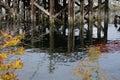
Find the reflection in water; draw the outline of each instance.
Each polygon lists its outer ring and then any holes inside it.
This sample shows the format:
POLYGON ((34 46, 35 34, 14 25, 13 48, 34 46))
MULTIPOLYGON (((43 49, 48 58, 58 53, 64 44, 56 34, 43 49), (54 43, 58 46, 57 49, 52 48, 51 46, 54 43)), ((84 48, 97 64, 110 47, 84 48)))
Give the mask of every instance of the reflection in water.
POLYGON ((93 62, 96 62, 99 57, 101 54, 100 47, 94 46, 90 46, 92 47, 89 47, 87 51, 88 59, 93 62))
MULTIPOLYGON (((17 72, 19 75, 17 76, 21 79, 19 80, 39 80, 37 79, 46 80, 113 80, 113 77, 116 78, 115 73, 114 75, 110 73, 113 71, 113 72, 119 69, 120 68, 113 66, 115 65, 119 66, 119 61, 117 65, 116 63, 116 60, 114 59, 115 55, 117 58, 115 59, 119 59, 119 54, 117 55, 115 54, 111 55, 109 50, 109 54, 104 54, 108 52, 106 52, 102 53, 99 45, 94 45, 96 46, 91 46, 87 49, 88 50, 83 52, 65 53, 54 53, 44 52, 38 49, 28 50, 27 51, 25 55, 21 57, 25 65, 21 71, 17 72), (113 64, 111 66, 111 59, 113 64), (111 67, 115 67, 116 68, 111 68, 111 67), (106 56, 108 57, 105 57, 106 56)), ((119 77, 120 76, 116 77, 119 78, 119 77)), ((119 73, 118 71, 117 74, 119 73)))
MULTIPOLYGON (((118 47, 120 49, 119 42, 120 41, 116 41, 112 42, 110 40, 109 44, 98 44, 94 46, 90 46, 87 50, 87 57, 81 60, 77 66, 73 68, 73 72, 75 76, 76 76, 81 80, 111 80, 115 79, 118 80, 115 75, 113 76, 112 77, 110 72, 109 74, 110 70, 109 72, 107 68, 103 68, 104 63, 105 65, 104 61, 102 64, 98 64, 102 62, 101 61, 100 59, 102 58, 102 55, 106 55, 102 53, 111 53, 111 50, 112 52, 115 51, 113 52, 118 51, 120 51, 120 50, 118 50, 117 51, 118 47), (112 48, 112 50, 110 49, 112 48), (101 68, 102 66, 102 70, 101 68)), ((112 58, 111 60, 113 60, 113 63, 114 64, 115 64, 114 61, 114 57, 111 56, 113 59, 112 58)), ((114 68, 118 66, 115 66, 113 65, 112 66, 113 67, 114 66, 115 67, 114 68)), ((106 66, 111 66, 110 64, 106 66)), ((110 62, 110 61, 106 63, 107 64, 110 62)), ((110 69, 112 70, 111 67, 110 69)))
POLYGON ((87 51, 87 55, 88 57, 80 61, 80 63, 73 69, 73 73, 77 76, 82 80, 106 80, 102 75, 101 77, 101 73, 99 73, 100 68, 98 60, 101 54, 100 47, 94 46, 90 46, 92 47, 89 47, 87 51))
MULTIPOLYGON (((68 54, 66 53, 56 53, 50 54, 49 61, 50 61, 49 66, 49 71, 50 73, 54 72, 55 68, 54 66, 58 63, 61 63, 61 66, 63 62, 64 64, 67 63, 72 62, 70 63, 75 62, 82 59, 84 56, 82 55, 86 55, 82 53, 84 52, 75 52, 73 53, 68 54)), ((68 66, 70 65, 65 65, 68 66)))

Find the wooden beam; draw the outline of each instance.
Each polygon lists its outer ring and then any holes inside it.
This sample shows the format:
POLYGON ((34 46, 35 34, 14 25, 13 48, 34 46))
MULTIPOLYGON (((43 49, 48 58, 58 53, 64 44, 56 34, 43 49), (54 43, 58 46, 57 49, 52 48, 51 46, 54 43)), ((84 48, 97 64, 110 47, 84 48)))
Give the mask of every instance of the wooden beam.
POLYGON ((75 1, 75 4, 79 6, 82 6, 77 2, 79 1, 75 1))
POLYGON ((42 11, 47 15, 50 16, 50 13, 43 8, 42 6, 38 5, 38 3, 34 2, 34 5, 42 11))
POLYGON ((55 18, 65 11, 68 7, 67 5, 65 8, 61 10, 57 13, 55 14, 54 18, 55 18))

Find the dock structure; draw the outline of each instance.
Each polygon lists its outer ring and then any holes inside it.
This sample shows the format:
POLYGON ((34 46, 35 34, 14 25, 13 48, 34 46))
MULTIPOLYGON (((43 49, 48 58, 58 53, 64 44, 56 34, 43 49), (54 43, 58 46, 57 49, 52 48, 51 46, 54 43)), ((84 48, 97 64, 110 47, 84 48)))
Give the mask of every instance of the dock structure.
POLYGON ((65 45, 67 45, 68 52, 73 52, 75 47, 76 47, 76 43, 78 44, 80 48, 83 48, 85 46, 85 42, 86 43, 90 45, 93 44, 93 37, 94 27, 97 31, 97 37, 95 37, 99 40, 101 40, 101 38, 104 38, 104 40, 102 41, 106 42, 107 40, 108 21, 109 11, 109 0, 95 0, 97 1, 91 0, 0 0, 0 25, 1 23, 0 28, 4 28, 2 27, 10 23, 11 25, 12 26, 8 25, 8 27, 13 27, 16 31, 17 32, 17 28, 21 28, 26 31, 26 35, 30 36, 31 44, 34 45, 34 42, 43 40, 44 36, 49 35, 48 37, 50 50, 52 52, 56 46, 60 41, 63 41, 63 38, 67 41, 65 45), (56 39, 56 35, 56 34, 62 36, 62 37, 57 37, 59 39, 56 39), (78 34, 80 35, 76 35, 76 30, 78 30, 78 34), (59 41, 57 44, 56 42, 58 41, 55 40, 59 40, 59 41), (6 22, 6 21, 10 21, 11 22, 6 22), (100 34, 103 33, 103 36, 100 34), (88 39, 87 40, 87 41, 84 40, 88 39))

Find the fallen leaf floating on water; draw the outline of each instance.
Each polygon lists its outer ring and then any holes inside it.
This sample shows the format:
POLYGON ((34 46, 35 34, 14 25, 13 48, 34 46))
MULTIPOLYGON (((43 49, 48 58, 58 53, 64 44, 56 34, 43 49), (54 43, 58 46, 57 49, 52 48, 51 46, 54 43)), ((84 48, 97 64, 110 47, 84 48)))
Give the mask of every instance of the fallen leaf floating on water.
POLYGON ((11 50, 11 54, 15 54, 20 55, 24 54, 24 50, 25 52, 24 47, 21 47, 16 50, 17 51, 11 50))
POLYGON ((12 38, 12 36, 6 33, 1 30, 0 29, 0 33, 5 37, 12 38))

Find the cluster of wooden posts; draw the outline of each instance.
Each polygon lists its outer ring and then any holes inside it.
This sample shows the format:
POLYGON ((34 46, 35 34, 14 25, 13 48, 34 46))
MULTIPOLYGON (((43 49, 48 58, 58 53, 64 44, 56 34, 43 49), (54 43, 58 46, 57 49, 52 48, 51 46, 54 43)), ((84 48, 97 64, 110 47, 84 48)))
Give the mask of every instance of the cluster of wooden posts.
MULTIPOLYGON (((61 32, 63 36, 66 36, 66 29, 68 29, 67 41, 68 47, 68 52, 70 52, 74 51, 75 45, 75 30, 76 28, 79 29, 79 37, 80 47, 84 46, 84 30, 86 29, 89 42, 91 44, 93 43, 92 36, 93 31, 93 27, 97 28, 97 38, 101 38, 101 32, 105 33, 104 34, 104 42, 108 41, 107 40, 108 21, 108 13, 109 7, 108 9, 109 0, 68 0, 0 0, 0 20, 6 21, 12 19, 14 23, 15 22, 22 25, 24 22, 24 26, 25 28, 26 24, 30 24, 31 25, 26 27, 30 27, 31 31, 36 30, 36 27, 38 27, 42 30, 47 28, 49 31, 49 39, 50 51, 54 51, 54 45, 55 35, 54 37, 55 32, 59 32, 59 29, 62 28, 61 32), (6 9, 5 10, 5 12, 3 15, 2 8, 6 9), (87 24, 87 28, 85 28, 86 26, 87 24), (104 17, 101 16, 104 15, 104 17)), ((31 34, 31 43, 34 43, 34 34, 31 34)), ((43 35, 47 32, 41 32, 40 35, 43 35)), ((28 30, 29 29, 25 30, 28 31, 28 30)))

